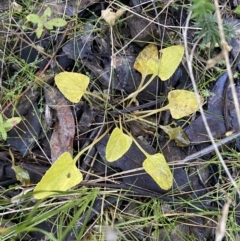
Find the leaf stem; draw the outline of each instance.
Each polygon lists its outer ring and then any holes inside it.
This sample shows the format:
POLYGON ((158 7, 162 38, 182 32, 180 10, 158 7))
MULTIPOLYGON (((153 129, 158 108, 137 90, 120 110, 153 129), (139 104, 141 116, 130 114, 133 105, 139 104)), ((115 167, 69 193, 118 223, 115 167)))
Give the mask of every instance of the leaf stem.
POLYGON ((88 91, 85 91, 84 95, 85 94, 86 94, 98 99, 102 101, 103 102, 107 101, 98 95, 88 91))
POLYGON ((75 156, 74 161, 77 162, 80 156, 85 152, 91 148, 97 143, 104 137, 105 137, 107 133, 108 133, 111 128, 110 126, 103 134, 96 139, 89 145, 83 149, 75 156))
POLYGON ((135 139, 128 130, 124 129, 124 131, 128 134, 139 149, 146 157, 149 157, 151 155, 147 153, 135 139))
POLYGON ((15 159, 13 154, 10 148, 9 149, 9 153, 12 161, 12 165, 14 168, 15 164, 15 159))
POLYGON ((141 111, 134 113, 138 115, 139 114, 144 114, 146 115, 135 116, 135 115, 131 118, 133 119, 129 119, 125 121, 128 122, 137 120, 142 119, 147 117, 158 113, 162 111, 168 110, 169 109, 169 105, 167 105, 159 109, 146 111, 141 111))
POLYGON ((157 75, 152 75, 152 76, 143 86, 144 80, 145 82, 146 76, 144 75, 142 75, 142 78, 139 86, 137 90, 129 95, 124 99, 120 102, 120 104, 126 101, 127 100, 132 98, 131 102, 129 103, 131 103, 136 100, 136 96, 148 86, 156 76, 157 75))

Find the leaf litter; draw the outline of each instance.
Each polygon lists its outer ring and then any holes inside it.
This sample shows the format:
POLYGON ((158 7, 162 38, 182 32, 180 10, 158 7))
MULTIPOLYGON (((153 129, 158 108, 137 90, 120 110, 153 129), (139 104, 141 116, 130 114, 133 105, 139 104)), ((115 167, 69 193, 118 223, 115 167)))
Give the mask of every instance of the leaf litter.
MULTIPOLYGON (((27 105, 15 108, 2 104, 4 119, 9 121, 14 117, 21 118, 21 122, 16 126, 3 126, 1 130, 4 139, 24 157, 29 158, 29 154, 38 155, 44 153, 46 160, 50 161, 51 167, 42 178, 34 190, 35 198, 42 199, 68 190, 88 179, 80 172, 86 157, 96 156, 101 161, 90 164, 92 169, 85 170, 92 184, 98 173, 117 183, 121 187, 139 194, 154 196, 164 193, 169 199, 172 194, 178 194, 180 198, 191 200, 193 195, 199 198, 207 194, 206 187, 211 189, 210 183, 204 180, 210 180, 209 166, 197 168, 197 172, 204 178, 201 180, 194 170, 178 166, 175 161, 182 160, 189 155, 209 146, 208 137, 201 117, 198 112, 199 105, 195 93, 191 91, 191 84, 184 68, 184 49, 182 45, 177 45, 170 41, 161 43, 156 39, 166 39, 165 31, 161 31, 152 23, 148 26, 149 21, 143 18, 144 14, 139 7, 134 6, 137 15, 131 13, 126 5, 123 10, 116 6, 99 10, 95 1, 82 1, 79 7, 73 0, 66 3, 48 4, 41 9, 39 16, 46 15, 49 19, 42 18, 40 24, 35 15, 29 15, 28 20, 44 26, 40 31, 37 26, 24 26, 28 28, 32 28, 32 32, 37 31, 37 35, 26 35, 21 38, 25 45, 26 55, 12 49, 15 54, 28 64, 41 60, 38 66, 43 76, 48 68, 54 71, 55 80, 32 88, 25 86, 34 94, 28 98, 27 105), (65 26, 57 20, 75 16, 87 19, 94 11, 86 11, 90 5, 95 10, 95 17, 103 18, 98 30, 92 23, 82 23, 77 37, 69 25, 65 26), (129 130, 131 120, 141 127, 137 139, 129 130), (100 126, 104 129, 108 127, 108 134, 101 141, 94 143, 103 131, 92 132, 100 126), (82 124, 85 128, 79 131, 77 123, 86 121, 86 111, 94 113, 90 120, 82 124), (150 132, 144 127, 149 123, 146 117, 150 115, 154 118, 150 132), (42 125, 45 121, 42 112, 46 112, 50 110, 48 115, 51 121, 46 121, 46 126, 42 125), (118 26, 122 37, 121 41, 115 41, 118 26), (93 142, 90 153, 80 153, 93 142), (132 19, 139 15, 139 24, 134 25, 132 19), (121 47, 122 40, 127 41, 124 50, 118 51, 121 47), (60 27, 61 34, 54 35, 55 27, 60 27), (110 122, 121 128, 109 128, 110 122), (43 52, 39 53, 40 48, 33 48, 40 43, 43 52), (24 38, 28 36, 33 44, 29 44, 24 38), (170 126, 173 120, 177 123, 175 128, 170 126), (152 101, 156 101, 154 105, 145 106, 152 101), (115 70, 111 71, 113 58, 115 70), (127 39, 136 39, 129 43, 127 39), (40 95, 44 88, 44 97, 40 95), (63 18, 62 12, 67 13, 63 18), (146 39, 151 44, 146 44, 146 39), (104 92, 108 92, 107 98, 104 92)), ((223 73, 213 85, 207 103, 207 119, 214 138, 223 138, 228 129, 238 130, 236 114, 232 102, 232 94, 226 89, 227 75, 223 73)), ((3 79, 5 88, 9 88, 7 81, 10 76, 4 72, 3 79)), ((19 174, 23 171, 14 167, 20 181, 19 174)), ((23 161, 28 170, 33 167, 23 161)), ((200 96, 200 105, 205 100, 200 96)), ((13 73, 18 72, 13 65, 13 73)), ((236 86, 238 97, 240 91, 236 86)), ((212 155, 204 157, 209 160, 212 155)), ((3 169, 1 178, 5 175, 3 169)), ((18 103, 22 102, 23 95, 18 103)), ((102 184, 107 186, 108 182, 102 184)), ((202 220, 197 221, 203 224, 202 220)))

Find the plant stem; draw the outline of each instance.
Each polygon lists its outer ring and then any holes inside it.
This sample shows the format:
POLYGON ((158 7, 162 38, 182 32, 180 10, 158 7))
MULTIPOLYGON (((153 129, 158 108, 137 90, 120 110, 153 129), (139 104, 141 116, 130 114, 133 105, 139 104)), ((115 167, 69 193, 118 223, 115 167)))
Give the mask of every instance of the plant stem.
POLYGON ((79 158, 83 153, 91 148, 97 143, 105 136, 106 136, 106 135, 109 131, 111 127, 109 127, 103 134, 96 139, 89 145, 83 149, 75 156, 74 161, 77 162, 79 158))
POLYGON ((141 146, 135 139, 131 134, 132 133, 128 132, 125 128, 124 131, 128 134, 139 149, 146 157, 150 156, 141 146))
MULTIPOLYGON (((215 151, 215 147, 212 145, 202 150, 192 154, 184 158, 184 159, 176 163, 184 164, 184 163, 196 160, 196 159, 208 154, 214 151, 215 151)), ((237 132, 233 134, 232 135, 225 138, 216 143, 216 147, 218 147, 218 148, 239 138, 240 136, 240 132, 237 132)))
POLYGON ((85 94, 89 95, 102 101, 103 102, 107 101, 98 95, 88 91, 85 91, 85 94))
POLYGON ((124 102, 129 99, 133 98, 133 100, 129 103, 132 103, 135 99, 136 101, 136 96, 148 86, 156 76, 157 75, 152 75, 152 77, 143 85, 144 82, 146 78, 147 77, 143 75, 139 86, 137 90, 129 95, 118 104, 120 104, 124 102))

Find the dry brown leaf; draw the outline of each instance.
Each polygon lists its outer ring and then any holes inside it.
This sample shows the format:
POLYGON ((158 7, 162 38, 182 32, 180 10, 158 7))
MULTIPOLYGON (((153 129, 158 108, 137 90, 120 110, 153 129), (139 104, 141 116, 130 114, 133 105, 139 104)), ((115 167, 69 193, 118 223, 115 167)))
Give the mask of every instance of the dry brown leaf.
POLYGON ((59 156, 65 152, 68 152, 72 154, 73 148, 73 140, 75 133, 75 123, 72 111, 70 107, 68 102, 59 91, 55 88, 52 87, 50 88, 45 89, 45 96, 47 104, 48 105, 53 109, 56 110, 56 120, 53 131, 50 141, 51 151, 51 157, 53 163, 59 156))

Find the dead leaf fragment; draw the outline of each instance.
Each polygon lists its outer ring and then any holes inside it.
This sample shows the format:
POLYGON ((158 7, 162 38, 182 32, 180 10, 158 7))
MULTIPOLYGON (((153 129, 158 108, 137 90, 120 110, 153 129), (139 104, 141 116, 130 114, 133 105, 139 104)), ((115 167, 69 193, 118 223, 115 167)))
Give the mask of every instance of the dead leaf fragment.
POLYGON ((115 21, 122 16, 125 12, 126 11, 122 8, 121 8, 116 12, 112 12, 114 11, 110 8, 109 8, 105 10, 103 10, 101 11, 101 15, 102 17, 111 27, 115 25, 115 21))
POLYGON ((146 11, 144 15, 143 11, 141 15, 135 14, 134 13, 129 11, 127 14, 126 23, 129 28, 131 36, 131 38, 135 40, 137 45, 141 46, 141 47, 145 46, 145 43, 148 42, 153 42, 154 38, 154 36, 159 36, 158 28, 157 27, 154 23, 155 22, 150 23, 148 19, 149 17, 146 11), (145 17, 147 18, 143 18, 143 16, 145 17))
POLYGON ((21 182, 22 185, 27 186, 30 184, 30 177, 28 171, 23 169, 21 166, 16 166, 15 163, 15 159, 13 153, 12 153, 11 149, 9 149, 9 153, 11 157, 12 161, 12 167, 10 167, 14 170, 16 177, 16 179, 21 182))
POLYGON ((176 127, 175 128, 171 127, 171 124, 166 126, 159 125, 160 128, 163 129, 166 134, 168 134, 170 140, 175 140, 176 144, 181 147, 185 147, 191 144, 189 139, 183 130, 180 126, 176 127))
POLYGON ((12 169, 13 169, 16 175, 16 178, 19 182, 20 181, 23 186, 29 186, 30 184, 30 177, 28 171, 23 169, 21 166, 18 166, 12 165, 12 169))
POLYGON ((14 12, 15 11, 21 13, 23 8, 22 6, 14 1, 12 3, 11 1, 11 6, 14 12))
POLYGON ((51 151, 51 157, 53 163, 62 153, 63 153, 67 151, 68 152, 72 154, 73 146, 73 141, 75 133, 75 123, 73 114, 68 102, 58 90, 52 87, 50 88, 46 88, 45 91, 46 104, 51 108, 55 110, 56 112, 56 120, 53 131, 50 141, 51 151))
POLYGON ((231 205, 232 201, 229 197, 227 197, 227 201, 224 205, 222 211, 222 216, 219 221, 218 224, 217 228, 216 229, 216 234, 215 241, 222 241, 223 237, 224 238, 226 230, 226 226, 228 214, 230 205, 231 205))

